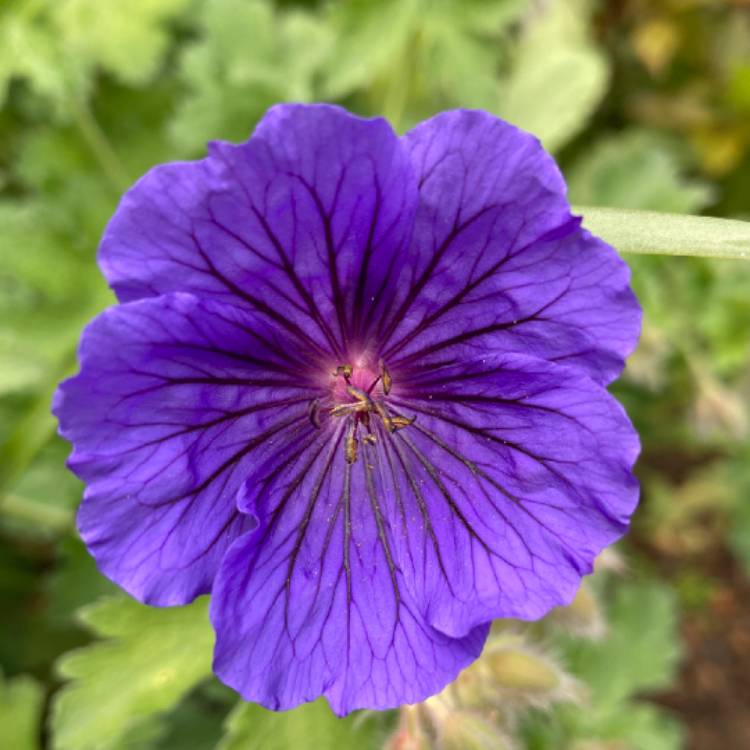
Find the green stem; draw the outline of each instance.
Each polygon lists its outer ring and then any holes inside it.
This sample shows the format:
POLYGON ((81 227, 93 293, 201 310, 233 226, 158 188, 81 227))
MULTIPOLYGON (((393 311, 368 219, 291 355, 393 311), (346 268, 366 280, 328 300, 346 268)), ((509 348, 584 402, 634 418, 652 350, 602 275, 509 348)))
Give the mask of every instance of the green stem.
POLYGON ((83 101, 79 97, 74 95, 71 99, 71 110, 76 123, 84 138, 97 159, 103 171, 117 192, 122 193, 132 182, 106 135, 95 118, 87 103, 83 101))
POLYGON ((585 207, 577 206, 573 210, 583 216, 583 226, 612 245, 621 253, 654 254, 750 260, 750 222, 706 217, 680 215, 637 210, 585 207))

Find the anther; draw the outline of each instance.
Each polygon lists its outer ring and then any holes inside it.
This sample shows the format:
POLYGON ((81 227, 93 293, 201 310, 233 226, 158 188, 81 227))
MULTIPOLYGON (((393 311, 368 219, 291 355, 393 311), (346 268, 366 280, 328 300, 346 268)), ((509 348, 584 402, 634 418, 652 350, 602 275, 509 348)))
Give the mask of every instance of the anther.
POLYGON ((383 421, 385 426, 389 432, 395 432, 395 428, 393 424, 392 420, 385 407, 382 403, 376 401, 374 404, 375 409, 383 421))
POLYGON ((342 365, 338 365, 333 375, 337 377, 343 377, 347 382, 351 377, 353 373, 353 366, 349 364, 342 365))
POLYGON ((390 393, 392 386, 392 377, 386 366, 384 361, 381 359, 379 360, 380 374, 384 395, 388 395, 390 393))
POLYGON ((417 417, 408 418, 401 416, 394 416, 390 418, 393 426, 392 431, 396 431, 405 427, 407 427, 414 423, 417 417))
POLYGON ((364 437, 364 442, 370 445, 372 445, 376 444, 377 440, 376 434, 370 433, 364 437))
POLYGON ((308 416, 312 425, 317 429, 321 429, 320 414, 320 401, 316 398, 310 402, 308 409, 308 416))
POLYGON ((345 450, 345 456, 347 463, 354 464, 357 459, 358 442, 356 436, 356 423, 350 427, 346 437, 345 450))

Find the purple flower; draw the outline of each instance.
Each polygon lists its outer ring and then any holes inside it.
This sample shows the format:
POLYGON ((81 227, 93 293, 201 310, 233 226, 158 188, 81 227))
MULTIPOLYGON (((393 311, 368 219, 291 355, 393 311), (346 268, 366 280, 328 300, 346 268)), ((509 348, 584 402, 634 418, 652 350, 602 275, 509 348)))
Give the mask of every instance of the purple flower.
POLYGON ((641 317, 625 265, 611 248, 584 230, 566 202, 564 179, 536 139, 485 113, 459 110, 440 114, 399 139, 383 119, 365 120, 328 105, 272 107, 246 144, 212 143, 206 160, 157 166, 127 192, 105 233, 98 261, 122 304, 104 312, 85 331, 80 349, 81 372, 61 385, 53 408, 74 448, 69 466, 87 485, 78 520, 80 533, 104 573, 144 603, 176 606, 211 591, 211 618, 217 634, 214 671, 246 698, 277 710, 324 695, 339 715, 360 707, 386 708, 435 694, 479 655, 493 617, 535 619, 570 600, 598 552, 624 534, 639 493, 631 469, 638 452, 638 440, 622 408, 605 390, 635 345, 641 317))

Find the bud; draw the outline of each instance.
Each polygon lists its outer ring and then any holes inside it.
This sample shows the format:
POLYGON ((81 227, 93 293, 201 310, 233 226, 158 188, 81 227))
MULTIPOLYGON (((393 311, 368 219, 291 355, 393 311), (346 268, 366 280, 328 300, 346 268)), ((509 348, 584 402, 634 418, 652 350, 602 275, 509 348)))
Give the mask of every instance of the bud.
POLYGON ((402 729, 398 729, 394 735, 385 743, 384 750, 432 750, 431 746, 424 737, 416 736, 412 734, 407 730, 402 729))
POLYGON ((432 745, 428 740, 420 715, 421 711, 419 706, 403 706, 399 712, 400 716, 399 727, 386 743, 383 750, 432 750, 432 745))
POLYGON ((441 694, 444 698, 452 700, 460 706, 470 708, 478 708, 492 701, 492 692, 489 677, 481 656, 478 661, 460 673, 454 682, 449 685, 441 694))
POLYGON ((490 721, 478 714, 463 711, 455 713, 444 725, 439 741, 439 750, 510 750, 511 742, 505 733, 490 721))
POLYGON ((619 740, 582 740, 574 743, 571 750, 633 750, 633 745, 627 742, 619 740))
POLYGON ((582 699, 581 688, 575 679, 565 672, 561 666, 550 656, 527 644, 522 637, 509 635, 489 644, 480 660, 486 671, 486 680, 494 691, 494 705, 499 705, 510 722, 514 721, 526 707, 545 707, 560 701, 578 701, 582 699))
POLYGON ((601 607, 594 591, 585 581, 580 587, 573 601, 566 607, 558 607, 549 614, 548 622, 561 627, 573 635, 596 640, 602 638, 606 633, 606 625, 601 607))
POLYGON ((491 652, 485 657, 490 675, 498 686, 509 689, 534 692, 551 692, 560 686, 560 669, 547 659, 522 648, 503 648, 491 652))
POLYGON ((603 550, 596 559, 594 564, 595 574, 605 571, 610 571, 618 575, 625 575, 628 571, 628 564, 619 552, 610 547, 603 550))

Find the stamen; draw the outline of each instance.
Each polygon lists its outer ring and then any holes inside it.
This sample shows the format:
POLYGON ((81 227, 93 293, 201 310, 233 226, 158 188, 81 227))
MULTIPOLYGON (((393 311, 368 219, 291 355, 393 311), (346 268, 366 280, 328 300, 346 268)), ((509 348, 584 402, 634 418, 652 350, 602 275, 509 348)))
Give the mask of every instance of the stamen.
POLYGON ((369 395, 364 391, 349 384, 346 389, 347 393, 354 398, 359 402, 367 404, 369 410, 372 408, 372 401, 369 395))
POLYGON ((357 426, 355 421, 350 427, 346 437, 345 450, 345 455, 346 461, 350 464, 354 464, 357 459, 358 442, 356 436, 356 430, 357 426))
POLYGON ((320 412, 320 400, 316 398, 310 402, 308 409, 308 416, 312 425, 317 429, 321 429, 320 412))
MULTIPOLYGON (((354 464, 358 457, 359 440, 356 433, 361 424, 366 433, 361 441, 368 446, 377 445, 378 439, 371 427, 371 415, 377 415, 389 433, 394 433, 414 423, 416 417, 409 418, 398 414, 391 415, 383 398, 376 399, 371 396, 377 383, 382 383, 383 396, 390 393, 393 383, 392 377, 382 358, 378 363, 380 371, 366 391, 350 382, 354 372, 354 366, 348 364, 338 365, 333 375, 337 377, 343 377, 346 383, 345 392, 353 400, 345 403, 337 403, 330 407, 326 407, 327 413, 332 417, 352 417, 347 429, 345 440, 345 456, 347 463, 354 464)), ((310 405, 310 419, 316 427, 320 426, 319 404, 317 400, 310 405)))
POLYGON ((366 413, 370 407, 368 403, 364 402, 357 402, 355 403, 351 403, 339 404, 331 408, 330 413, 331 417, 340 417, 347 416, 358 413, 366 413))
POLYGON ((393 426, 393 431, 397 431, 414 423, 416 419, 416 416, 411 418, 404 417, 399 415, 391 417, 391 422, 393 426))
POLYGON ((380 377, 382 381, 383 391, 386 396, 390 393, 393 384, 392 377, 385 364, 384 360, 380 359, 379 362, 380 371, 381 371, 380 377))
POLYGON ((382 402, 377 401, 374 403, 375 409, 380 416, 389 432, 394 432, 395 428, 392 422, 391 418, 382 402))
POLYGON ((341 376, 348 382, 351 377, 353 373, 353 367, 350 363, 336 366, 336 371, 332 374, 337 377, 341 376))

